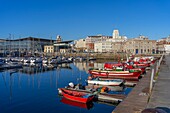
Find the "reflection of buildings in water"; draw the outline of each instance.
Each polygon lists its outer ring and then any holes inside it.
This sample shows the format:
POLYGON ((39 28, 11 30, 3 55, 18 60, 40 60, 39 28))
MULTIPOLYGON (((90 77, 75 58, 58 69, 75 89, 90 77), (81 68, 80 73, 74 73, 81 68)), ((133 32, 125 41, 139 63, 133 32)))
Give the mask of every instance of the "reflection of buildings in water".
POLYGON ((26 66, 22 66, 24 67, 19 71, 22 73, 30 74, 30 75, 44 72, 53 70, 57 68, 63 69, 61 68, 66 69, 72 69, 69 64, 63 64, 65 63, 59 65, 45 64, 41 65, 43 64, 39 65, 41 64, 31 64, 26 66))
POLYGON ((74 65, 81 71, 87 71, 88 69, 88 67, 87 62, 74 62, 74 65))
MULTIPOLYGON (((30 72, 32 71, 34 71, 37 69, 33 70, 33 69, 37 67, 30 66, 30 67, 28 66, 24 66, 23 68, 26 72, 24 73, 29 74, 28 72, 32 73, 31 74, 31 75, 35 75, 37 76, 26 76, 23 74, 19 72, 23 71, 24 70, 19 70, 14 73, 14 70, 9 70, 2 72, 1 73, 5 88, 8 90, 9 94, 9 99, 12 104, 12 100, 17 96, 13 96, 15 93, 13 95, 13 91, 17 89, 17 86, 20 90, 25 89, 25 87, 31 88, 34 89, 38 89, 42 86, 40 85, 45 82, 43 81, 42 80, 42 76, 43 77, 41 73, 39 74, 35 74, 30 72), (43 82, 41 84, 41 81, 43 82)), ((56 75, 54 72, 55 71, 48 72, 49 77, 48 78, 47 80, 46 78, 46 83, 49 80, 50 85, 51 87, 56 84, 56 88, 58 83, 60 73, 60 69, 56 69, 57 73, 56 75), (54 79, 55 77, 56 79, 56 80, 54 79)))
POLYGON ((12 103, 13 95, 13 89, 12 89, 14 86, 15 83, 16 85, 18 81, 18 85, 16 86, 20 87, 21 85, 20 76, 16 76, 12 75, 17 73, 18 72, 14 73, 13 74, 14 70, 7 70, 3 72, 1 72, 4 84, 6 89, 9 90, 9 97, 10 103, 12 103), (15 81, 16 77, 18 77, 18 78, 17 82, 16 79, 15 81), (6 78, 10 77, 9 78, 9 79, 6 78))
POLYGON ((19 71, 22 73, 30 74, 30 75, 43 72, 52 70, 57 66, 51 65, 32 65, 28 66, 23 66, 23 69, 19 71))
POLYGON ((56 67, 63 69, 61 68, 66 69, 72 69, 69 63, 63 63, 61 64, 60 64, 56 67))
POLYGON ((88 72, 89 68, 103 68, 104 67, 104 63, 100 63, 94 62, 93 63, 87 62, 74 62, 74 65, 80 70, 88 72))

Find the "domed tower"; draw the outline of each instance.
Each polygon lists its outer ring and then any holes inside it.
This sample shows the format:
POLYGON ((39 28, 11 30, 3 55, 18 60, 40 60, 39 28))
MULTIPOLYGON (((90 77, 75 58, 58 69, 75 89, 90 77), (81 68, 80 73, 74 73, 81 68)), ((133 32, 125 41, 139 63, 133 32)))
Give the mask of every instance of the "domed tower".
POLYGON ((57 35, 56 40, 57 42, 61 42, 62 40, 60 35, 57 35))

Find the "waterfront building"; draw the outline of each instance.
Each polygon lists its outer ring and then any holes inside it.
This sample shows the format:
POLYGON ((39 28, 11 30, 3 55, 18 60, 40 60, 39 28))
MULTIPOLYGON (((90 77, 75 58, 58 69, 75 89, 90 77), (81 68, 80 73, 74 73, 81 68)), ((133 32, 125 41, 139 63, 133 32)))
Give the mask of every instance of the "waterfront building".
POLYGON ((170 44, 170 36, 167 37, 163 38, 162 38, 158 40, 157 41, 157 53, 161 53, 159 54, 166 53, 170 53, 170 46, 169 48, 170 44))
POLYGON ((22 55, 20 56, 31 55, 36 55, 40 54, 39 55, 43 53, 44 49, 44 45, 46 45, 54 42, 54 40, 40 38, 30 37, 25 37, 27 38, 12 39, 14 40, 8 39, 6 39, 2 40, 1 38, 1 43, 0 45, 4 45, 3 46, 1 49, 2 54, 3 52, 3 56, 8 56, 6 55, 13 56, 18 56, 22 55))
POLYGON ((104 36, 100 35, 94 36, 88 36, 86 39, 86 45, 88 50, 92 52, 116 52, 114 53, 119 52, 123 52, 124 42, 128 41, 127 40, 127 37, 125 36, 121 36, 119 35, 119 31, 117 30, 113 30, 113 32, 112 36, 104 36))
POLYGON ((115 53, 120 53, 125 52, 125 43, 127 42, 112 42, 112 52, 115 53))
POLYGON ((2 55, 6 52, 4 51, 6 46, 4 44, 5 40, 4 39, 0 39, 0 56, 4 56, 2 55))
POLYGON ((72 51, 72 47, 70 43, 74 41, 72 40, 66 41, 62 41, 62 40, 61 36, 58 35, 55 42, 53 43, 54 47, 54 51, 56 55, 59 54, 66 53, 70 53, 72 51))
POLYGON ((127 41, 127 37, 125 36, 121 36, 119 35, 119 31, 117 30, 113 30, 112 38, 113 36, 112 41, 115 42, 123 42, 127 41))
POLYGON ((47 53, 53 54, 54 52, 54 46, 52 45, 45 45, 44 48, 44 53, 49 54, 47 53))
POLYGON ((113 37, 109 36, 106 36, 98 35, 96 36, 87 36, 86 41, 86 45, 88 53, 89 52, 96 52, 94 51, 98 49, 96 48, 95 50, 94 45, 94 43, 104 43, 113 37))
POLYGON ((166 41, 169 45, 170 43, 170 35, 166 38, 166 41))
POLYGON ((165 53, 170 54, 170 44, 166 44, 164 45, 165 51, 165 53))
POLYGON ((76 51, 79 52, 83 52, 87 50, 86 44, 86 40, 84 39, 78 39, 80 40, 75 40, 74 43, 75 47, 74 45, 76 51))
POLYGON ((146 36, 142 36, 140 35, 139 37, 135 38, 129 39, 126 41, 124 49, 125 49, 126 53, 135 54, 155 54, 156 52, 157 47, 156 46, 156 40, 149 40, 146 36))
POLYGON ((112 52, 112 42, 108 41, 103 41, 101 42, 95 42, 94 45, 94 52, 112 52))
POLYGON ((98 36, 87 36, 86 41, 87 52, 94 52, 94 43, 101 40, 101 36, 100 35, 98 36))
POLYGON ((161 54, 165 52, 165 48, 164 45, 166 44, 165 40, 158 40, 156 45, 157 47, 157 53, 161 54))

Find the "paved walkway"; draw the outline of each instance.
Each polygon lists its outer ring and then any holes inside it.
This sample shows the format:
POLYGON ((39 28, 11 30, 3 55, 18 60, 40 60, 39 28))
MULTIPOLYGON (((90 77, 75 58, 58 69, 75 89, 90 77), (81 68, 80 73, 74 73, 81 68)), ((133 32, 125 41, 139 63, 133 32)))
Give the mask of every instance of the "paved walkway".
POLYGON ((145 110, 148 101, 149 95, 149 91, 150 79, 151 71, 147 72, 147 75, 146 75, 142 78, 140 82, 138 82, 138 83, 128 95, 115 109, 112 113, 140 113, 144 108, 145 110))
POLYGON ((165 61, 165 63, 161 64, 158 79, 155 84, 151 95, 150 100, 147 106, 147 108, 161 108, 165 110, 169 113, 170 113, 170 55, 165 56, 165 59, 162 59, 165 61))

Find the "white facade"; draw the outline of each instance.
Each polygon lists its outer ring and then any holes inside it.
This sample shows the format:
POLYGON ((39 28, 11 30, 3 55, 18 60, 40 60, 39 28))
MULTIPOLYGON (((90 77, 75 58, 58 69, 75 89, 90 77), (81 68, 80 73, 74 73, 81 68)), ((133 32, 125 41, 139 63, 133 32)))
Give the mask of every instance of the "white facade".
POLYGON ((170 37, 169 35, 166 39, 166 42, 170 43, 170 37))
POLYGON ((112 52, 112 42, 106 41, 102 42, 98 42, 94 43, 94 52, 112 52))
POLYGON ((97 42, 95 43, 94 44, 94 52, 102 52, 102 42, 97 42))
POLYGON ((113 30, 113 35, 112 33, 113 41, 114 42, 123 42, 127 41, 127 37, 125 36, 119 36, 119 31, 117 30, 113 30))
POLYGON ((73 43, 75 43, 75 47, 78 48, 86 48, 86 40, 84 39, 80 39, 78 40, 77 40, 73 43))
POLYGON ((170 44, 166 44, 164 45, 165 51, 166 53, 170 53, 170 44))

